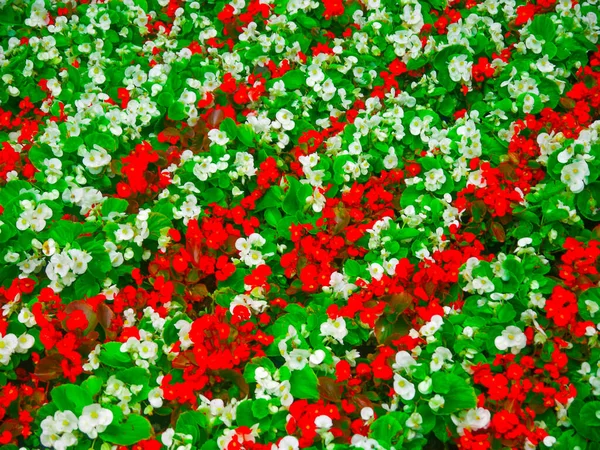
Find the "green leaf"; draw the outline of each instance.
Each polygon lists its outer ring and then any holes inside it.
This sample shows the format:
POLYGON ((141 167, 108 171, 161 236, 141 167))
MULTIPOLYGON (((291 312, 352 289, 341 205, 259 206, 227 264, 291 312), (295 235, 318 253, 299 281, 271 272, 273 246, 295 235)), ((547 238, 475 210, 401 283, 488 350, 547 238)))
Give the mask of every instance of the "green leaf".
POLYGON ((266 417, 270 414, 269 409, 269 402, 265 399, 260 398, 256 400, 252 403, 252 412, 255 417, 260 420, 266 417))
MULTIPOLYGON (((595 442, 600 442, 600 427, 596 426, 590 426, 583 418, 581 414, 586 404, 580 399, 576 398, 569 408, 568 415, 576 431, 585 438, 595 442)), ((586 411, 585 418, 589 415, 591 411, 586 411)))
POLYGON ((176 121, 180 121, 186 119, 187 115, 185 111, 185 105, 178 101, 177 101, 169 106, 168 111, 168 116, 170 120, 176 121))
POLYGON ((127 210, 128 206, 128 202, 125 200, 117 198, 110 197, 106 198, 102 205, 102 217, 108 217, 111 212, 123 213, 127 210))
POLYGON ((141 415, 130 414, 122 424, 110 424, 103 433, 99 434, 99 437, 103 440, 107 442, 119 445, 132 445, 140 441, 148 439, 152 436, 152 427, 149 421, 141 415))
POLYGON ((251 147, 254 145, 254 141, 255 133, 250 125, 240 125, 237 131, 237 135, 240 141, 246 146, 251 147))
POLYGON ((433 391, 443 396, 445 400, 445 404, 436 414, 450 414, 463 409, 468 409, 475 408, 477 403, 477 398, 474 388, 467 383, 464 379, 456 375, 442 372, 437 372, 432 375, 432 382, 433 391))
POLYGON ((600 416, 599 418, 600 410, 600 401, 594 401, 592 402, 587 402, 582 408, 580 413, 580 417, 583 422, 588 426, 592 427, 600 427, 600 416))
POLYGON ((250 427, 250 426, 254 425, 255 421, 252 410, 253 405, 254 401, 252 400, 245 400, 239 404, 236 410, 236 421, 239 426, 246 426, 250 427))
POLYGON ((305 80, 305 75, 302 71, 298 70, 290 70, 283 75, 282 79, 287 89, 291 89, 292 90, 297 89, 303 85, 305 80))
POLYGON ((102 133, 91 133, 86 135, 85 140, 86 145, 91 149, 95 144, 109 151, 113 151, 117 149, 117 141, 113 137, 108 134, 102 133))
POLYGON ((201 434, 200 429, 206 428, 208 424, 208 420, 204 414, 198 411, 185 411, 178 417, 175 429, 177 433, 187 434, 192 436, 194 443, 199 442, 201 438, 201 434))
POLYGON ((127 353, 121 352, 120 348, 122 344, 119 342, 110 342, 102 345, 102 348, 99 357, 100 361, 107 366, 119 368, 119 367, 124 368, 130 367, 132 365, 132 361, 131 356, 127 353))
POLYGON ((170 107, 174 102, 175 101, 172 93, 168 92, 163 92, 158 96, 157 101, 157 103, 162 106, 166 107, 170 107))
POLYGON ((307 365, 301 371, 292 371, 290 382, 291 387, 290 392, 294 398, 305 399, 310 399, 319 400, 319 394, 317 386, 318 380, 313 370, 307 365))
POLYGON ((79 137, 70 137, 64 141, 63 150, 68 153, 73 153, 77 151, 80 146, 84 143, 83 139, 79 137))
POLYGON ((549 14, 537 14, 534 18, 530 26, 529 27, 529 31, 533 34, 539 39, 542 39, 546 42, 552 42, 556 35, 556 26, 551 18, 549 14))
POLYGON ((148 228, 150 232, 150 238, 157 240, 160 236, 160 231, 164 228, 172 228, 172 223, 169 218, 162 214, 158 213, 150 212, 148 220, 148 228))
POLYGON ((83 389, 91 396, 93 397, 98 394, 101 390, 104 383, 103 379, 97 376, 91 376, 81 383, 81 388, 83 389))
POLYGON ((237 126, 234 120, 228 117, 221 122, 220 126, 220 130, 226 133, 228 137, 232 140, 236 138, 238 134, 238 131, 237 126))
POLYGON ((370 437, 378 441, 378 443, 386 448, 390 448, 393 441, 395 445, 399 445, 394 438, 402 429, 402 425, 396 418, 389 414, 380 417, 371 424, 370 431, 370 437))
POLYGON ((497 321, 500 323, 505 323, 512 322, 516 316, 516 312, 513 307, 510 303, 506 303, 502 305, 497 309, 497 321))
POLYGON ((125 383, 133 385, 147 385, 149 380, 150 376, 146 369, 139 367, 133 367, 119 372, 114 376, 125 383))
POLYGON ((63 411, 72 410, 76 415, 80 415, 84 407, 93 403, 93 399, 90 393, 80 386, 69 384, 63 384, 65 385, 58 386, 53 389, 51 393, 52 400, 58 408, 59 410, 63 411))

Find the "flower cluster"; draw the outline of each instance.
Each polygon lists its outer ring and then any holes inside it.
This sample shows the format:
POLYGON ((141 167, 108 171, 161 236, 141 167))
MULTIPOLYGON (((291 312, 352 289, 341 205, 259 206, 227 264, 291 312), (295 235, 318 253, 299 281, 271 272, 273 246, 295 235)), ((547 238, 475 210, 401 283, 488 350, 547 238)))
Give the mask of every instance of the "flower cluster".
POLYGON ((359 0, 186 0, 0 0, 0 443, 3 449, 149 450, 456 449, 594 449, 600 445, 600 139, 600 10, 597 0, 359 0))

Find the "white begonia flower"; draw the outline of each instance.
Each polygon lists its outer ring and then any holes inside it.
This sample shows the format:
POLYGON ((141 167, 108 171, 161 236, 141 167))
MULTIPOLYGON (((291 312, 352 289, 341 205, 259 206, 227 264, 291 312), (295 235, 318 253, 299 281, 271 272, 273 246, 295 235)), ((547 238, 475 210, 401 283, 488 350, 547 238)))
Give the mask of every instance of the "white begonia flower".
POLYGON ((485 293, 492 293, 495 289, 494 285, 491 280, 487 277, 475 277, 472 282, 473 287, 479 295, 483 295, 485 293))
POLYGON ((290 111, 286 109, 280 109, 276 114, 277 123, 280 124, 276 128, 280 127, 286 131, 290 131, 294 129, 295 125, 294 119, 294 115, 290 111))
POLYGON ((428 401, 429 407, 434 411, 436 411, 444 407, 445 401, 444 397, 438 394, 436 394, 428 401))
POLYGON ((112 376, 108 379, 105 390, 105 394, 116 397, 121 397, 127 389, 124 382, 118 379, 114 376, 112 376))
POLYGON ((137 349, 139 356, 144 359, 150 359, 154 358, 157 354, 158 349, 158 345, 152 341, 144 340, 139 343, 137 349))
POLYGON ((583 159, 577 159, 576 161, 563 167, 561 171, 561 181, 568 186, 573 193, 578 193, 582 191, 587 183, 590 172, 587 162, 583 159))
POLYGON ((109 154, 107 150, 94 143, 92 150, 88 151, 84 148, 79 150, 78 154, 83 157, 83 164, 90 173, 95 174, 99 174, 103 170, 105 166, 109 165, 112 159, 111 155, 109 154))
POLYGON ((467 429, 473 431, 478 431, 476 430, 487 428, 490 422, 491 416, 490 411, 484 408, 479 407, 479 408, 469 410, 461 413, 459 418, 452 414, 451 418, 457 427, 457 431, 461 436, 466 428, 467 429))
POLYGON ((87 271, 88 263, 93 260, 91 255, 85 251, 80 250, 76 249, 69 249, 68 254, 72 261, 71 269, 74 274, 82 274, 87 271))
POLYGON ((417 362, 407 351, 403 350, 396 353, 395 362, 392 366, 393 369, 398 371, 401 370, 407 370, 410 374, 410 368, 419 364, 417 362))
POLYGON ((130 241, 134 238, 135 234, 134 230, 132 225, 128 223, 124 224, 118 224, 118 230, 115 231, 115 236, 116 242, 130 241))
POLYGON ((372 278, 379 281, 385 273, 384 269, 380 264, 376 263, 372 263, 371 265, 370 263, 368 270, 372 278))
POLYGON ((424 175, 425 189, 428 191, 435 191, 439 190, 446 181, 446 177, 442 169, 432 169, 427 172, 422 175, 424 175))
POLYGON ((409 381, 400 375, 395 373, 394 378, 394 390, 400 397, 406 401, 410 401, 415 397, 416 391, 414 384, 409 381))
POLYGON ((430 368, 431 372, 435 372, 440 370, 444 365, 446 361, 452 362, 452 352, 448 348, 442 347, 437 347, 432 356, 432 359, 430 363, 430 368))
POLYGON ((157 387, 153 389, 148 393, 148 400, 152 407, 154 408, 158 408, 162 407, 163 403, 163 390, 159 387, 157 387))
POLYGON ((332 420, 329 416, 325 415, 320 415, 315 418, 314 422, 315 426, 319 429, 325 430, 329 430, 333 425, 333 421, 332 420))
POLYGON ((420 429, 423 422, 423 419, 420 413, 414 412, 416 413, 412 413, 405 423, 407 427, 412 429, 414 430, 418 430, 420 429))
POLYGON ((594 317, 596 313, 600 310, 600 306, 595 302, 590 300, 585 300, 584 302, 585 306, 591 317, 594 317))
POLYGON ((305 367, 308 362, 311 355, 310 351, 305 349, 294 349, 288 354, 286 354, 286 360, 288 367, 292 370, 301 370, 305 367))
POLYGON ((33 336, 26 333, 23 333, 17 340, 17 345, 14 350, 17 354, 18 353, 22 354, 27 352, 31 348, 32 348, 35 343, 35 339, 33 336))
POLYGON ((45 174, 47 183, 54 184, 61 178, 63 174, 61 170, 62 168, 62 162, 57 158, 51 158, 49 159, 44 159, 43 163, 46 167, 45 174))
POLYGON ((321 83, 324 79, 324 74, 320 67, 316 64, 311 64, 307 69, 308 79, 307 77, 306 82, 307 86, 312 87, 316 85, 321 83))
POLYGON ((208 136, 212 143, 222 146, 224 146, 229 142, 229 138, 226 133, 218 129, 213 129, 208 132, 208 136))
POLYGON ((113 414, 111 410, 104 408, 102 408, 100 404, 93 404, 84 407, 81 416, 79 417, 78 424, 79 430, 87 435, 91 439, 96 439, 99 433, 103 432, 106 428, 113 420, 113 414))
POLYGON ((496 337, 494 342, 497 349, 503 351, 510 349, 513 354, 518 354, 526 346, 527 340, 525 335, 521 329, 515 326, 508 326, 502 333, 500 336, 496 337))
POLYGON ((348 333, 345 321, 343 317, 339 317, 334 320, 328 319, 327 322, 322 323, 320 327, 320 336, 330 337, 336 340, 341 344, 348 333))
POLYGON ((175 430, 172 428, 168 428, 162 433, 161 438, 161 443, 170 448, 173 444, 173 438, 175 434, 175 430))
POLYGON ((467 60, 467 55, 458 55, 453 57, 450 61, 448 68, 450 77, 452 81, 459 82, 463 81, 465 82, 469 82, 471 78, 471 71, 473 63, 467 60))
POLYGON ((317 349, 309 358, 309 362, 313 365, 318 365, 322 363, 326 356, 325 352, 321 349, 317 349))
POLYGON ((543 49, 542 47, 544 43, 544 40, 538 40, 534 35, 530 35, 525 41, 525 43, 526 47, 534 53, 536 54, 540 54, 541 53, 543 49))
POLYGON ((443 324, 443 318, 438 315, 433 315, 430 321, 423 325, 419 331, 420 335, 423 336, 428 337, 432 336, 440 329, 443 324))
POLYGON ((63 433, 70 433, 78 429, 78 419, 76 415, 71 411, 66 411, 62 412, 58 410, 54 415, 54 425, 57 431, 63 433))
POLYGON ((23 324, 30 328, 36 324, 36 322, 35 317, 27 307, 22 307, 18 315, 18 321, 23 324))
POLYGON ((299 442, 297 438, 293 436, 286 436, 281 439, 277 445, 273 444, 270 450, 299 450, 299 442))
POLYGON ((362 420, 364 420, 366 422, 370 420, 374 417, 374 410, 370 407, 363 407, 360 412, 362 420))
POLYGON ((390 147, 389 151, 388 149, 388 154, 384 157, 383 162, 385 169, 390 170, 397 168, 398 164, 398 158, 393 147, 390 147))

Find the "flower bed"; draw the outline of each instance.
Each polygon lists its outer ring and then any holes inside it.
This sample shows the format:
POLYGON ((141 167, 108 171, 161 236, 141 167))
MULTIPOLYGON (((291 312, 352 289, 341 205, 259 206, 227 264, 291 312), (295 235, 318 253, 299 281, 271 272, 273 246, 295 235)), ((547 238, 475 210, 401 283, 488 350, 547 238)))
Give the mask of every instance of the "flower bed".
POLYGON ((0 0, 0 443, 3 449, 199 449, 203 450, 392 449, 596 449, 600 444, 600 351, 597 325, 600 314, 600 206, 600 25, 598 0, 482 0, 346 0, 136 0, 110 1, 0 0))

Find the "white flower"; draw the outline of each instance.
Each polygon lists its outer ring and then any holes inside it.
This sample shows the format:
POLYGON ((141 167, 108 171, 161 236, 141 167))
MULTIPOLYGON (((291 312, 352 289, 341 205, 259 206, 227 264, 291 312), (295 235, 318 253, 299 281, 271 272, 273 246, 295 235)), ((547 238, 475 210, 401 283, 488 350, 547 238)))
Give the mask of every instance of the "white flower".
POLYGON ((451 351, 447 348, 443 347, 437 347, 432 356, 432 359, 430 363, 430 368, 432 372, 439 371, 444 365, 445 361, 452 361, 452 355, 451 351))
POLYGON ((10 333, 0 338, 0 364, 7 365, 10 361, 10 355, 14 352, 18 345, 18 339, 14 334, 10 333))
POLYGON ((320 83, 324 80, 324 74, 320 67, 316 64, 311 64, 307 69, 308 77, 306 81, 308 87, 312 87, 320 83))
POLYGON ((368 269, 370 274, 373 279, 377 280, 381 280, 382 277, 384 273, 385 273, 383 268, 380 264, 376 263, 371 263, 373 264, 370 264, 368 269))
POLYGON ((383 164, 386 169, 389 170, 395 169, 398 165, 398 157, 396 156, 394 148, 390 147, 388 153, 383 160, 383 164))
POLYGON ((563 167, 561 171, 561 181, 568 186, 571 191, 575 193, 578 193, 582 191, 587 183, 590 173, 588 165, 586 161, 582 159, 579 159, 574 162, 563 167))
POLYGON ((92 259, 92 256, 85 251, 80 250, 76 249, 69 249, 68 253, 72 261, 71 267, 74 274, 82 274, 86 272, 88 264, 92 259))
POLYGON ((277 445, 273 444, 270 450, 299 450, 299 442, 297 438, 293 436, 286 436, 281 439, 277 445))
POLYGON ((170 448, 173 443, 173 439, 175 432, 176 431, 172 428, 168 428, 162 433, 161 438, 161 442, 166 446, 170 448))
POLYGON ((368 407, 363 407, 361 410, 361 416, 362 420, 367 421, 368 421, 374 417, 374 411, 372 408, 368 407))
POLYGON ((326 355, 324 351, 320 349, 317 349, 309 358, 309 362, 313 365, 318 365, 322 363, 325 358, 326 355))
POLYGON ((473 63, 468 61, 466 55, 459 55, 451 58, 448 68, 450 77, 453 81, 458 82, 462 81, 469 82, 471 78, 471 71, 473 63))
POLYGON ((423 419, 420 413, 414 412, 416 413, 412 413, 405 423, 407 427, 412 429, 414 430, 418 430, 420 429, 423 422, 423 419))
POLYGON ((144 340, 139 343, 137 349, 140 357, 144 359, 150 359, 154 358, 157 354, 158 346, 157 344, 151 341, 144 340))
POLYGON ((107 150, 94 143, 92 150, 88 151, 83 147, 78 153, 78 154, 83 157, 83 164, 91 174, 99 174, 103 169, 107 165, 111 163, 112 157, 108 154, 107 150))
POLYGON ((525 334, 518 327, 514 326, 508 326, 502 333, 502 334, 495 339, 495 345, 498 350, 504 351, 510 348, 513 354, 518 354, 526 345, 527 340, 525 334))
POLYGON ((407 401, 412 400, 415 396, 416 390, 414 384, 409 381, 400 375, 395 373, 394 378, 394 391, 403 399, 407 401))
POLYGON ((286 359, 288 367, 292 370, 301 370, 305 367, 308 362, 309 358, 311 355, 310 351, 305 349, 293 349, 287 356, 286 354, 286 359))
POLYGON ((116 397, 121 397, 126 389, 124 382, 118 379, 114 376, 111 376, 108 380, 106 385, 105 394, 116 397))
POLYGON ((280 125, 279 126, 284 130, 289 131, 294 129, 295 125, 294 119, 294 115, 290 111, 286 109, 281 109, 276 113, 276 117, 277 121, 280 125))
POLYGON ((23 306, 21 310, 19 313, 18 318, 19 322, 24 324, 28 327, 31 327, 35 325, 36 321, 34 316, 28 308, 24 307, 23 306))
POLYGON ((446 181, 446 177, 442 169, 432 169, 427 172, 424 175, 425 189, 429 191, 435 191, 439 190, 446 181))
POLYGON ((81 416, 79 417, 78 424, 79 430, 87 435, 91 439, 96 439, 99 433, 103 432, 109 424, 110 425, 113 419, 113 414, 111 410, 102 408, 100 404, 93 404, 84 407, 81 416))
POLYGON ((134 238, 135 234, 134 230, 131 224, 127 223, 118 225, 118 230, 115 231, 115 236, 116 242, 126 241, 130 241, 134 238))
POLYGON ((21 354, 25 353, 33 346, 35 342, 35 338, 33 336, 26 333, 23 333, 17 340, 17 345, 14 350, 17 353, 21 353, 21 354))
POLYGON ((330 429, 333 425, 332 419, 329 416, 325 415, 320 415, 315 418, 314 422, 316 427, 320 429, 326 430, 330 429))
POLYGON ((341 343, 348 333, 345 321, 343 317, 339 317, 334 320, 329 319, 320 325, 320 336, 331 337, 341 343))
POLYGON ((163 403, 163 390, 159 387, 157 387, 153 389, 148 393, 148 400, 153 408, 158 408, 162 407, 163 403))
POLYGON ((222 146, 226 145, 229 141, 229 139, 226 133, 217 129, 213 129, 208 132, 208 136, 212 143, 222 146))
POLYGON ((425 337, 433 336, 439 329, 443 325, 443 321, 442 317, 438 315, 434 315, 429 322, 422 326, 419 332, 422 336, 427 336, 425 337))
POLYGON ((445 398, 438 394, 436 394, 428 401, 430 408, 434 411, 436 411, 444 406, 445 402, 445 398))
POLYGON ((473 287, 477 292, 477 293, 481 295, 487 293, 493 292, 495 288, 494 285, 488 277, 475 277, 472 283, 473 287))
POLYGON ((402 350, 397 353, 395 357, 395 363, 391 366, 395 370, 399 370, 406 369, 410 370, 410 367, 413 366, 418 365, 415 359, 406 351, 402 350))
POLYGON ((51 158, 49 159, 44 159, 43 163, 46 167, 45 173, 46 175, 46 181, 50 184, 55 184, 62 176, 62 172, 61 170, 62 166, 62 162, 57 158, 51 158))
MULTIPOLYGON (((218 168, 217 164, 213 163, 211 155, 203 158, 195 165, 193 169, 193 173, 198 179, 202 181, 206 181, 212 174, 217 172, 218 168)), ((215 131, 214 129, 210 131, 215 131)))
POLYGON ((66 411, 62 412, 58 411, 54 415, 54 424, 55 428, 58 432, 65 433, 70 433, 78 429, 78 419, 74 413, 70 411, 66 411))

